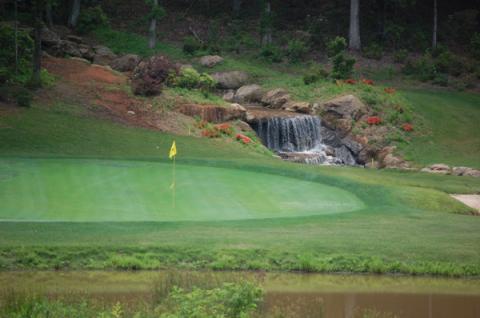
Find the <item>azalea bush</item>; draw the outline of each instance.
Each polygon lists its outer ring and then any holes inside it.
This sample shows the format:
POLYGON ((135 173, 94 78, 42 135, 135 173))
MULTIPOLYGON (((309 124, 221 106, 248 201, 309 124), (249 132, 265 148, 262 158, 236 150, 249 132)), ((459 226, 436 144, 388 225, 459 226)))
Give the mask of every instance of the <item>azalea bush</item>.
POLYGON ((237 134, 236 137, 237 140, 244 144, 250 144, 252 141, 252 139, 247 136, 246 136, 242 134, 237 134))
POLYGON ((376 116, 372 116, 367 118, 367 124, 372 125, 377 125, 381 124, 382 121, 380 117, 376 116))
POLYGON ((409 123, 406 123, 402 125, 402 130, 406 132, 410 132, 414 130, 413 125, 409 123))

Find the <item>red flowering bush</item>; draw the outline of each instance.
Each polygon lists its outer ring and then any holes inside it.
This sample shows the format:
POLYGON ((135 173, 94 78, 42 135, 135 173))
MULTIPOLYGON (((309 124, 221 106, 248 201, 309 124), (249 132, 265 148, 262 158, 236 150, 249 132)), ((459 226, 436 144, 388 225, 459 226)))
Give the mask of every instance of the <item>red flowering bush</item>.
POLYGON ((413 125, 409 123, 406 123, 402 125, 402 129, 406 132, 410 132, 414 130, 413 125))
POLYGON ((248 137, 242 134, 237 134, 236 137, 237 140, 240 141, 244 144, 248 144, 252 142, 251 138, 248 137))
POLYGON ((382 122, 380 117, 376 116, 372 116, 367 118, 367 124, 372 125, 377 125, 381 123, 382 122))
POLYGON ((216 138, 220 137, 220 131, 214 127, 207 127, 203 130, 202 131, 202 136, 209 138, 216 138))
POLYGON ((229 125, 231 124, 226 123, 222 123, 215 126, 215 129, 219 131, 222 134, 230 136, 233 134, 233 128, 229 125))
POLYGON ((199 129, 203 129, 207 127, 208 126, 208 122, 204 120, 201 120, 197 122, 196 125, 199 129))
POLYGON ((369 79, 362 79, 362 82, 363 84, 372 86, 374 85, 374 81, 369 79))
POLYGON ((390 94, 395 94, 396 92, 397 91, 393 88, 389 87, 384 89, 385 93, 390 94))
POLYGON ((352 79, 348 79, 344 81, 344 83, 352 85, 354 85, 358 82, 356 80, 352 79))

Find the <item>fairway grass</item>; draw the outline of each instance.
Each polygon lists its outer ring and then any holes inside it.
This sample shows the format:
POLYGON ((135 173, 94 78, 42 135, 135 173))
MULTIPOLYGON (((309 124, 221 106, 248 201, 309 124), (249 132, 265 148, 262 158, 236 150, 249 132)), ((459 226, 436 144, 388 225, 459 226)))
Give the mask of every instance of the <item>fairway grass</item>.
POLYGON ((346 212, 362 209, 364 205, 355 195, 341 189, 315 182, 304 181, 281 176, 241 170, 187 165, 176 165, 175 194, 175 206, 171 163, 99 160, 39 159, 0 160, 0 219, 12 221, 77 221, 86 222, 109 221, 204 221, 291 217, 305 216, 346 212))

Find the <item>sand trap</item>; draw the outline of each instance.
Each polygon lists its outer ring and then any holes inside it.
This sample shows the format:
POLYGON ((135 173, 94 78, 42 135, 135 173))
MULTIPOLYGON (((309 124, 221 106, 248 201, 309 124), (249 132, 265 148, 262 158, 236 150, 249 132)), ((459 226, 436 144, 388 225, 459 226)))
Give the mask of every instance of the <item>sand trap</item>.
POLYGON ((466 205, 472 208, 478 210, 476 211, 480 212, 480 195, 453 195, 451 196, 460 201, 466 205))

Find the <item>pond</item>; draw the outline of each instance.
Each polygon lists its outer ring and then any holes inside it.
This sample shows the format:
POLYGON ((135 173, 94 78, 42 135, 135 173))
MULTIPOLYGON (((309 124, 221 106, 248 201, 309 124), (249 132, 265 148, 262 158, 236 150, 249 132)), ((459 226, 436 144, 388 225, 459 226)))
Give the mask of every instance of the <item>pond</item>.
POLYGON ((282 313, 282 317, 407 317, 411 318, 422 317, 480 317, 480 279, 458 279, 394 276, 302 274, 286 273, 243 273, 221 272, 118 272, 96 271, 73 271, 69 272, 0 272, 0 291, 3 296, 12 291, 41 293, 52 297, 69 296, 91 298, 104 302, 120 302, 133 306, 137 303, 144 302, 154 297, 158 282, 167 279, 207 286, 213 282, 230 281, 240 282, 245 279, 258 281, 266 291, 261 310, 266 315, 272 316, 273 313, 282 313))

